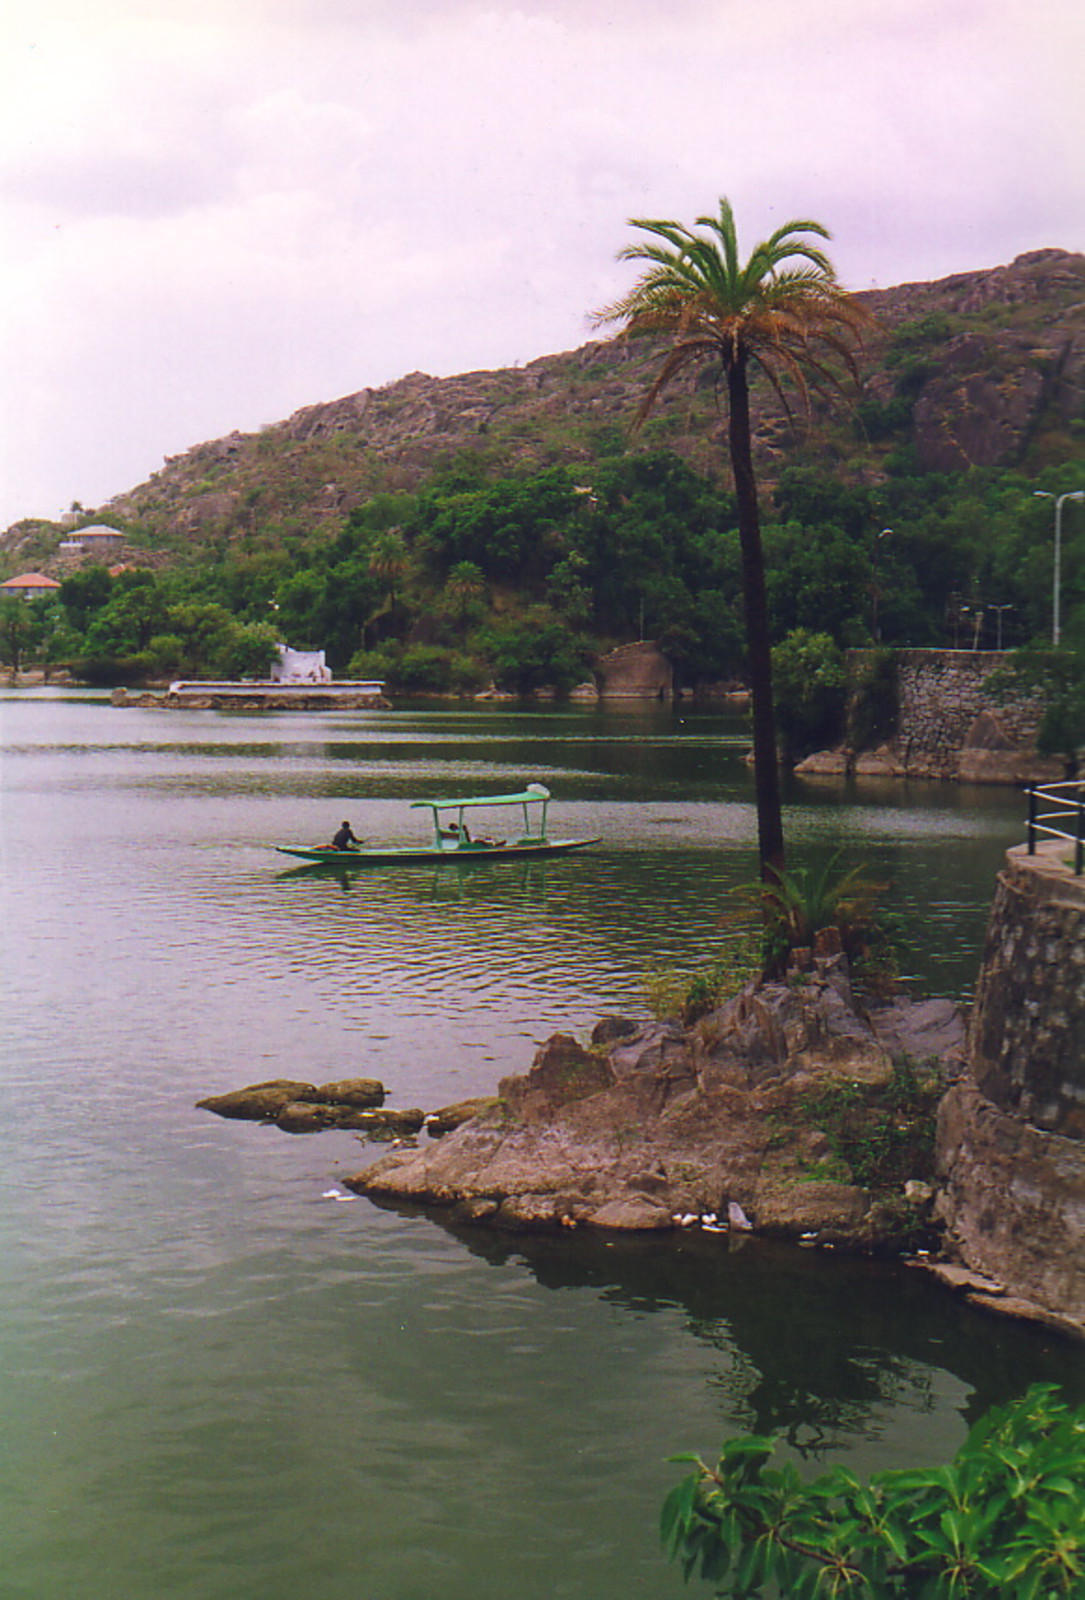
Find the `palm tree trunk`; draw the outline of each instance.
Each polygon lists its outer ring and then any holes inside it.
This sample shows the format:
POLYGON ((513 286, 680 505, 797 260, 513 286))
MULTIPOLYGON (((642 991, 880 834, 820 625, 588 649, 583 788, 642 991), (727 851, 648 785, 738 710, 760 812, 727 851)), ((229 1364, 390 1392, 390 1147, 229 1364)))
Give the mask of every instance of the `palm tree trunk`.
POLYGON ((755 784, 760 872, 763 881, 784 868, 784 850, 771 669, 771 651, 762 544, 756 486, 752 458, 746 359, 741 357, 728 365, 729 411, 729 448, 737 502, 742 563, 748 674, 752 705, 755 784))

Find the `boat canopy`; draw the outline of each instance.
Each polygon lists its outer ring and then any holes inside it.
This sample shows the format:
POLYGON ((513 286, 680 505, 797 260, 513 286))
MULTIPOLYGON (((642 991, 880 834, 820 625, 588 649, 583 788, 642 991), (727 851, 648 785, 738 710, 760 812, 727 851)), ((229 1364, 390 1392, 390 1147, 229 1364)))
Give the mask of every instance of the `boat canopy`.
POLYGON ((545 843, 547 814, 550 793, 542 784, 531 783, 521 792, 507 794, 412 802, 412 808, 429 809, 433 822, 435 843, 439 848, 449 836, 457 837, 459 848, 474 848, 476 844, 492 845, 495 841, 471 841, 464 824, 464 812, 472 808, 503 806, 522 806, 524 833, 519 843, 545 843), (529 809, 532 805, 541 806, 541 812, 534 813, 537 819, 537 831, 532 832, 531 813, 529 809), (442 813, 455 813, 456 821, 442 825, 442 813))
POLYGON ((542 784, 531 784, 522 792, 499 795, 437 800, 421 800, 412 802, 412 808, 426 808, 434 811, 457 810, 472 807, 537 803, 550 800, 550 793, 542 784))

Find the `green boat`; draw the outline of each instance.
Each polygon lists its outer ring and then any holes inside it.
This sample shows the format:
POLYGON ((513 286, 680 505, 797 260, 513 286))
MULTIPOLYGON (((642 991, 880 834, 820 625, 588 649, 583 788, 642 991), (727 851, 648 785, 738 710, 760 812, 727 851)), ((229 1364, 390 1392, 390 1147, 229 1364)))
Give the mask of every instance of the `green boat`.
POLYGON ((365 844, 339 849, 329 846, 276 846, 279 852, 312 864, 325 865, 339 870, 388 863, 418 863, 451 862, 470 864, 568 854, 600 842, 597 838, 577 839, 553 839, 547 835, 547 814, 551 794, 542 784, 531 783, 520 793, 412 802, 412 808, 430 811, 433 833, 431 841, 417 845, 370 846, 365 844), (484 807, 519 808, 522 815, 522 831, 509 838, 495 838, 472 831, 465 814, 484 807))

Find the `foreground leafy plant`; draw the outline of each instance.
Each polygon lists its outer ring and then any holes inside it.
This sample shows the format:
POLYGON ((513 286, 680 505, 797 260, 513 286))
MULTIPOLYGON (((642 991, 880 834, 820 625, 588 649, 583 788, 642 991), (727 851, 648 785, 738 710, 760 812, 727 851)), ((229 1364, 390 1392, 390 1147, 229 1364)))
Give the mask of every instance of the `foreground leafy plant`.
POLYGON ((687 1580, 695 1574, 717 1585, 717 1594, 730 1600, 754 1600, 769 1592, 797 1600, 994 1600, 1047 1600, 1085 1594, 1085 1407, 1070 1411, 1052 1386, 1035 1386, 1017 1401, 986 1413, 949 1464, 926 1470, 895 1471, 874 1475, 867 1486, 840 1465, 812 1483, 803 1483, 794 1464, 770 1465, 777 1439, 752 1435, 728 1441, 715 1468, 690 1455, 677 1457, 696 1468, 667 1495, 661 1514, 661 1535, 666 1552, 682 1565, 687 1580))
POLYGON ((891 1076, 885 1084, 874 1086, 835 1077, 802 1095, 797 1109, 803 1120, 824 1130, 833 1155, 844 1165, 849 1181, 877 1191, 893 1190, 910 1178, 927 1178, 933 1172, 935 1125, 938 1105, 946 1086, 937 1060, 923 1065, 902 1054, 894 1059, 891 1076))

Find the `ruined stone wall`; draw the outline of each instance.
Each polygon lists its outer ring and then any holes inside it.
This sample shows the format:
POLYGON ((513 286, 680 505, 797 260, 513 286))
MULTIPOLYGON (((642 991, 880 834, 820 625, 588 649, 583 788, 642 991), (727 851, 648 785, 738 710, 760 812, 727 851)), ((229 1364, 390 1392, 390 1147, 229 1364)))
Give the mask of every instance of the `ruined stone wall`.
POLYGON ((968 1046, 969 1070, 944 1099, 938 1121, 938 1161, 944 1187, 942 1204, 952 1246, 966 1265, 1002 1283, 1010 1293, 1085 1323, 1085 880, 1074 877, 1057 841, 1049 841, 1030 858, 1022 845, 1008 852, 991 913, 968 1046))
POLYGON ((619 646, 606 655, 597 659, 594 664, 595 680, 598 696, 603 699, 630 699, 668 701, 673 697, 673 667, 654 641, 642 641, 619 646))

